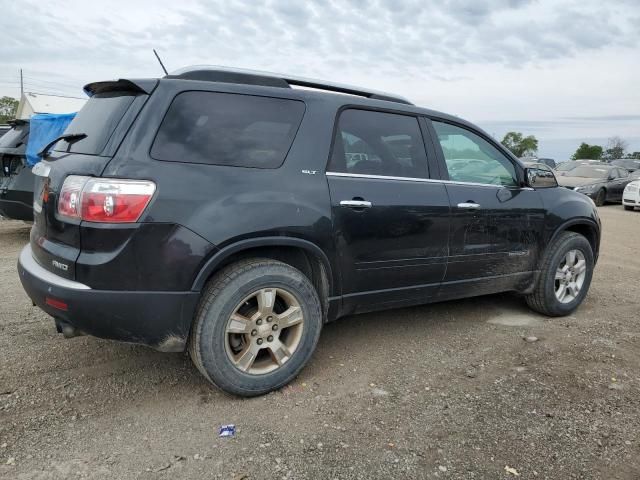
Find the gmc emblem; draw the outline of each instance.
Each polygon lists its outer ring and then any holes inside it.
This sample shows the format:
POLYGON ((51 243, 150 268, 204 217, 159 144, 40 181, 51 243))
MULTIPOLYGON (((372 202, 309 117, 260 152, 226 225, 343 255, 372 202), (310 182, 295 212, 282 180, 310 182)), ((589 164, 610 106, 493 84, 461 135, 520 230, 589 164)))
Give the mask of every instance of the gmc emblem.
POLYGON ((66 264, 59 262, 56 260, 52 260, 52 265, 56 268, 60 269, 66 272, 67 271, 68 271, 69 266, 66 264))

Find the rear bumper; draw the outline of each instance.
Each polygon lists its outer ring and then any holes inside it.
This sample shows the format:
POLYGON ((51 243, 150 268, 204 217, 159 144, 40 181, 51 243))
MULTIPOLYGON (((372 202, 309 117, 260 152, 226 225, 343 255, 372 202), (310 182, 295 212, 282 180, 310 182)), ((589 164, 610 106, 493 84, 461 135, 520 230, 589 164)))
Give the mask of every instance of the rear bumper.
POLYGON ((31 246, 27 244, 22 251, 18 263, 18 270, 21 282, 27 294, 37 306, 53 317, 67 323, 80 332, 97 337, 146 345, 162 351, 185 351, 192 320, 199 297, 198 292, 132 291, 95 290, 84 284, 62 278, 46 270, 37 263, 32 255, 31 246))
POLYGON ((14 192, 8 191, 5 193, 0 193, 0 215, 7 218, 16 220, 33 221, 33 192, 14 192))
POLYGON ((0 215, 12 219, 28 221, 33 221, 33 204, 34 176, 29 168, 21 168, 18 173, 15 173, 10 176, 3 176, 0 171, 0 215))

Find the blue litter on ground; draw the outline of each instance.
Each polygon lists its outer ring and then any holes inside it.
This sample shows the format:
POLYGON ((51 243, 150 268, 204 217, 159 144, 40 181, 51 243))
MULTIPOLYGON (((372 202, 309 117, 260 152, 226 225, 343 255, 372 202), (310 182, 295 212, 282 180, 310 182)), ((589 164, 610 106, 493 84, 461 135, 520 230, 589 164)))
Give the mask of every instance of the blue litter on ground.
POLYGON ((231 424, 229 425, 224 425, 220 427, 219 432, 219 437, 231 437, 235 436, 236 430, 236 429, 235 425, 231 424))

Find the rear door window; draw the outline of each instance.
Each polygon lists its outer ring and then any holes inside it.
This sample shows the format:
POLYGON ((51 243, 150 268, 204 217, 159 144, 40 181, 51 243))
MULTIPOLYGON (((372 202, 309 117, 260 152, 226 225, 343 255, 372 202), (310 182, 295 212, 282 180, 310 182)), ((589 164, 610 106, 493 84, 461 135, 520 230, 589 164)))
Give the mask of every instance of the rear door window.
POLYGON ((329 170, 333 172, 387 176, 424 178, 428 177, 427 156, 417 117, 412 116, 365 110, 347 109, 342 112, 338 121, 338 128, 335 136, 329 170))
POLYGON ((302 119, 305 109, 304 103, 296 100, 225 93, 191 91, 177 95, 163 120, 151 149, 151 156, 158 160, 258 168, 278 168, 283 162, 291 146, 302 119))
POLYGON ((71 144, 61 141, 56 144, 55 150, 92 155, 100 155, 103 151, 118 125, 137 95, 130 92, 110 92, 95 95, 89 99, 85 106, 81 109, 65 131, 65 134, 87 134, 86 138, 71 144))

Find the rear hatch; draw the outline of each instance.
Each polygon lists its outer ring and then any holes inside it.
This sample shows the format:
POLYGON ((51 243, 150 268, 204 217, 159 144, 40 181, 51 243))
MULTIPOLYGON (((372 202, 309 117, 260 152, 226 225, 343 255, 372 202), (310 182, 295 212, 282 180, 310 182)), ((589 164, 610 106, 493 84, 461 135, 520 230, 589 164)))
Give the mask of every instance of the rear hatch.
POLYGON ((31 231, 31 246, 35 258, 42 267, 65 278, 75 280, 75 263, 81 251, 80 221, 61 218, 56 211, 60 190, 68 175, 100 176, 117 151, 118 147, 158 81, 138 81, 120 80, 110 82, 102 82, 86 85, 85 90, 91 97, 67 128, 65 134, 85 134, 84 138, 73 142, 59 141, 52 148, 49 155, 32 169, 36 179, 34 194, 34 225, 31 231))

